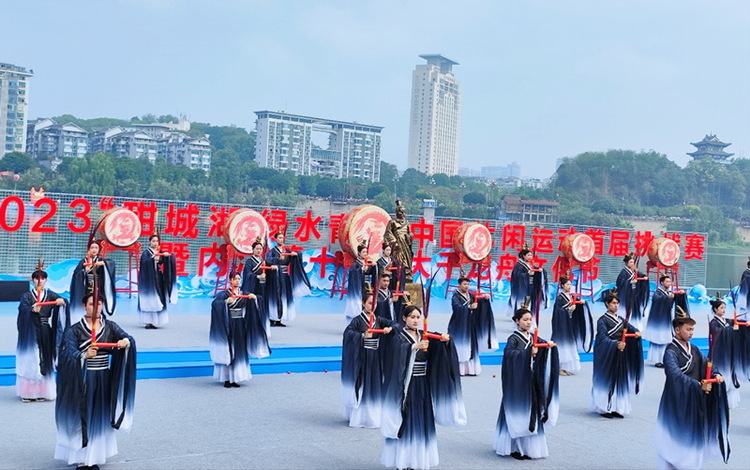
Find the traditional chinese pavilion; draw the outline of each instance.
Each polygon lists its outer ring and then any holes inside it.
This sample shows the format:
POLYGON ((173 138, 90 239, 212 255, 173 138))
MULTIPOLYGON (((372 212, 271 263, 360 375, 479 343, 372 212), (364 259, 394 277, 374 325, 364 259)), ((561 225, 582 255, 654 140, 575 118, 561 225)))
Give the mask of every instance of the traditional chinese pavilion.
POLYGON ((696 159, 707 157, 720 162, 725 162, 730 157, 734 155, 733 153, 728 153, 724 151, 724 148, 732 144, 730 143, 725 143, 721 141, 713 134, 708 134, 699 142, 690 144, 694 146, 698 149, 694 152, 687 154, 696 159))

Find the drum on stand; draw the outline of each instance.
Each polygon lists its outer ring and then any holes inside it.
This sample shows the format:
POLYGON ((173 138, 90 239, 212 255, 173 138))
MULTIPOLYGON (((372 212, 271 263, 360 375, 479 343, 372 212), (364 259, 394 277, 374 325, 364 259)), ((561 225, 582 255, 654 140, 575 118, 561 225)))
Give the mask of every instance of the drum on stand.
POLYGON ((346 214, 342 219, 339 231, 339 244, 343 251, 356 258, 358 254, 357 247, 361 245, 367 245, 369 258, 373 263, 379 259, 382 245, 384 240, 384 235, 391 218, 387 212, 378 206, 367 204, 356 207, 346 214))
POLYGON ((256 241, 260 241, 265 247, 269 229, 268 224, 264 217, 256 211, 251 209, 240 209, 231 213, 224 223, 224 240, 228 243, 239 253, 245 255, 252 255, 252 246, 256 241))
POLYGON ((453 234, 452 241, 454 250, 465 255, 470 261, 482 261, 489 255, 492 247, 492 240, 491 233, 485 225, 475 222, 462 224, 453 234))
POLYGON ((136 243, 141 234, 142 228, 140 220, 134 212, 125 208, 114 208, 103 212, 100 216, 96 226, 97 230, 108 243, 113 246, 119 248, 127 248, 136 243))
POLYGON ((579 233, 575 233, 567 236, 562 242, 560 246, 560 250, 564 256, 568 260, 572 259, 580 263, 585 263, 589 261, 593 258, 596 249, 595 244, 592 238, 585 234, 579 233))
POLYGON ((661 263, 663 266, 670 267, 674 265, 679 261, 680 255, 680 246, 673 240, 665 237, 661 237, 653 240, 650 244, 647 253, 649 259, 653 264, 661 263))

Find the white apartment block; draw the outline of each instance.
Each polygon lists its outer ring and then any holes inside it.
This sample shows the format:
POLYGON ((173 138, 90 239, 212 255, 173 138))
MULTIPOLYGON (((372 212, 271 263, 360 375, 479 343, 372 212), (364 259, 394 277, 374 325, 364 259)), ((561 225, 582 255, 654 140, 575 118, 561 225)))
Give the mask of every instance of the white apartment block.
POLYGON ((298 175, 323 175, 338 178, 358 178, 377 182, 380 177, 381 132, 384 127, 269 111, 256 111, 256 160, 260 166, 283 171, 291 171, 298 175), (313 132, 329 134, 327 149, 316 147, 313 143, 313 132))
POLYGON ((83 157, 88 153, 89 133, 80 127, 72 123, 60 124, 51 119, 37 119, 28 123, 27 130, 26 152, 30 154, 35 160, 46 162, 50 167, 55 168, 66 157, 83 157))
POLYGON ((211 162, 211 146, 210 141, 206 138, 192 138, 184 134, 174 132, 164 136, 159 142, 158 153, 164 156, 168 163, 187 166, 192 169, 201 169, 207 172, 210 170, 211 162))
POLYGON ((459 64, 440 55, 419 55, 428 62, 417 65, 413 73, 409 143, 408 166, 427 174, 443 173, 451 176, 458 174, 459 142, 461 101, 459 85, 452 71, 452 66, 459 64))
POLYGON ((30 78, 34 75, 32 70, 27 71, 25 68, 5 63, 0 63, 0 157, 11 152, 26 152, 26 131, 28 96, 30 78))

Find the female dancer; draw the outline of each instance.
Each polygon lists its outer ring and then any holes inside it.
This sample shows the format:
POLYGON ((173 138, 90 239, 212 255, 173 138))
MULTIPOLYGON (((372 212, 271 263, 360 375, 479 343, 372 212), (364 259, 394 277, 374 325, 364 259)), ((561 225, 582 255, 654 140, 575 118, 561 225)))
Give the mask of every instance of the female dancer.
POLYGON ((532 313, 523 306, 512 317, 518 328, 507 340, 502 363, 502 383, 503 395, 497 425, 494 447, 497 455, 509 455, 518 460, 541 458, 549 455, 544 432, 544 426, 554 427, 557 420, 559 407, 558 398, 559 360, 555 342, 537 338, 537 344, 546 343, 548 347, 536 347, 533 336, 529 331, 533 323, 532 313))
POLYGON ((746 339, 742 334, 739 324, 735 324, 734 320, 725 318, 727 306, 718 292, 716 298, 710 302, 713 314, 713 318, 709 321, 709 356, 717 368, 727 379, 726 385, 729 407, 734 408, 738 406, 740 401, 739 389, 741 380, 747 380, 746 372, 747 354, 744 347, 746 339))
POLYGON ((166 325, 169 321, 167 309, 167 303, 176 304, 178 295, 175 260, 170 253, 164 253, 160 251, 161 238, 156 232, 149 237, 149 246, 140 256, 140 268, 138 276, 138 301, 139 323, 144 324, 146 329, 153 329, 166 325))
POLYGON ((241 279, 239 272, 231 272, 230 277, 231 285, 230 289, 219 292, 212 303, 210 335, 210 355, 215 364, 214 371, 214 378, 219 381, 224 381, 224 388, 239 387, 239 382, 248 381, 251 377, 248 355, 257 358, 267 357, 270 353, 264 326, 258 306, 257 297, 253 294, 243 294, 240 289, 241 279))
POLYGON ((585 301, 575 301, 571 292, 572 282, 564 276, 559 281, 560 288, 553 309, 551 339, 556 343, 560 358, 560 375, 569 376, 573 372, 580 370, 580 361, 578 350, 582 348, 586 353, 591 351, 593 336, 593 320, 588 305, 585 301))
POLYGON ((70 295, 71 324, 79 321, 84 316, 83 299, 86 294, 94 292, 94 281, 96 280, 98 291, 103 298, 103 312, 110 316, 114 314, 116 305, 115 272, 115 264, 113 260, 100 256, 101 250, 100 241, 91 239, 87 248, 87 254, 78 264, 74 270, 69 291, 70 295))
POLYGON ((368 254, 368 248, 364 245, 357 246, 357 257, 351 266, 348 271, 347 286, 347 292, 345 308, 345 313, 347 324, 361 312, 361 302, 364 284, 375 272, 374 266, 368 262, 367 258, 368 254))
POLYGON ((443 425, 466 425, 466 414, 461 389, 457 355, 448 334, 432 334, 428 337, 419 327, 423 320, 421 310, 411 304, 404 309, 403 316, 405 328, 393 337, 391 356, 390 377, 387 381, 381 421, 381 430, 386 439, 381 461, 387 467, 426 469, 438 464, 438 456, 435 423, 443 425))

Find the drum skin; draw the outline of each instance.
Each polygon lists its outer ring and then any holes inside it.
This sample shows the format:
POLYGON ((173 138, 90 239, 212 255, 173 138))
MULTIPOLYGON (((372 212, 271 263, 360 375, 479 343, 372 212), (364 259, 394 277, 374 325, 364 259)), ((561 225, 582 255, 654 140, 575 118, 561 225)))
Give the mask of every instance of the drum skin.
POLYGON ((374 205, 366 204, 354 208, 342 218, 339 231, 339 243, 342 250, 357 258, 357 246, 364 244, 368 246, 368 253, 370 261, 377 261, 380 255, 386 229, 390 220, 390 215, 383 209, 374 205))
POLYGON ((595 244, 592 238, 585 234, 579 233, 575 233, 567 236, 562 242, 560 246, 560 250, 567 259, 573 259, 580 263, 585 263, 591 260, 595 253, 595 244))
POLYGON ((98 230, 106 241, 113 246, 120 248, 125 248, 129 247, 135 243, 141 235, 142 226, 139 217, 132 211, 125 208, 114 208, 106 211, 101 214, 97 223, 98 230))
POLYGON ((259 240, 265 246, 269 230, 267 222, 263 216, 255 210, 249 209, 238 209, 230 214, 226 220, 224 226, 224 240, 233 246, 236 251, 242 254, 248 255, 252 254, 252 244, 259 240))
POLYGON ((680 246, 673 240, 665 237, 661 237, 653 240, 650 244, 647 253, 649 260, 654 263, 660 263, 667 267, 671 267, 679 261, 680 255, 680 246))
POLYGON ((474 222, 462 224, 453 234, 452 243, 455 251, 463 254, 469 259, 473 261, 480 261, 486 258, 490 253, 493 244, 491 234, 489 230, 485 225, 474 222))

